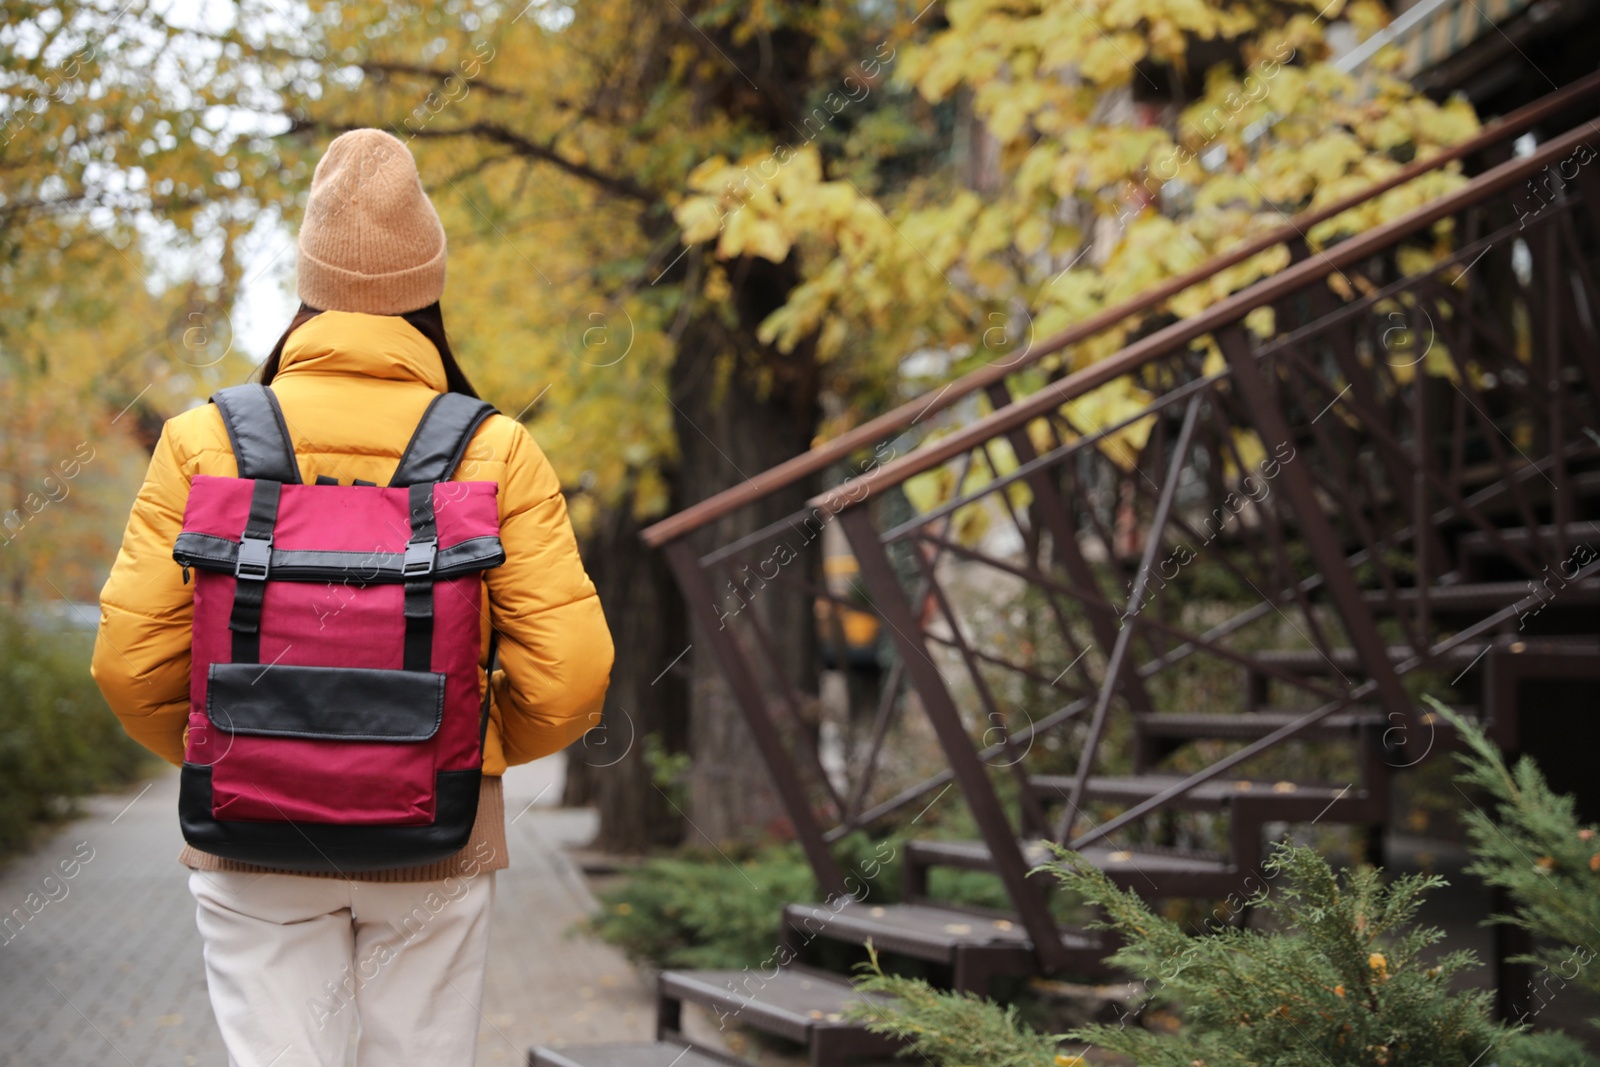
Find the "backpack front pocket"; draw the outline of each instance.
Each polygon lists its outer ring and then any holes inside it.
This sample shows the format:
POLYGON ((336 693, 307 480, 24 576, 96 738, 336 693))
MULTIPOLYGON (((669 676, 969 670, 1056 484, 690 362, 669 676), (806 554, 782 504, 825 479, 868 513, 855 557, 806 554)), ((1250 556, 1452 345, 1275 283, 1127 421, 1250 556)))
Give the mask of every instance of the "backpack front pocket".
POLYGON ((209 735, 213 814, 217 819, 277 822, 420 825, 434 821, 435 750, 425 743, 436 735, 443 717, 446 677, 443 673, 251 663, 213 663, 208 670, 206 710, 209 735))

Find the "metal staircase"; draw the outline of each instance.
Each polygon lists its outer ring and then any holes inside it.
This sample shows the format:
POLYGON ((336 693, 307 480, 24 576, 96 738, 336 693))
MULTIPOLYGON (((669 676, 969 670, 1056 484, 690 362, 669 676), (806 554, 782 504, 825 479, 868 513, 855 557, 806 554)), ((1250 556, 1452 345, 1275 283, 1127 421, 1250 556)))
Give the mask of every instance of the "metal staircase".
POLYGON ((786 906, 776 965, 760 971, 663 973, 659 1044, 534 1050, 530 1063, 560 1067, 726 1063, 682 1036, 682 1004, 807 1044, 815 1065, 886 1056, 893 1048, 844 1016, 853 995, 828 944, 863 945, 931 967, 955 988, 985 992, 997 976, 1103 973, 1107 939, 1068 925, 1035 868, 1050 841, 1070 846, 1145 897, 1241 901, 1260 886, 1263 850, 1288 827, 1339 824, 1362 828, 1379 858, 1393 778, 1451 740, 1414 697, 1436 692, 1485 722, 1508 749, 1518 746, 1519 684, 1528 678, 1600 678, 1600 173, 1562 163, 1596 135, 1597 75, 1510 116, 1444 156, 1417 162, 1368 192, 1322 208, 1008 361, 979 370, 649 529, 645 539, 664 550, 752 731, 825 899, 786 906), (873 615, 893 652, 852 732, 825 758, 812 679, 788 678, 769 604, 784 595, 873 615), (915 833, 920 811, 960 800, 977 835, 969 840, 910 837, 900 902, 865 899, 863 872, 845 869, 834 846, 856 831, 915 833), (1303 234, 1366 200, 1459 158, 1480 167, 1466 186, 1383 226, 1311 252, 1303 234), (1290 247, 1291 265, 1187 320, 1163 310, 1171 296, 1276 244, 1290 247), (733 538, 715 538, 719 521, 797 484, 832 484, 797 514, 733 538), (1000 913, 931 897, 931 873, 940 868, 992 872, 1011 904, 1000 913), (813 541, 834 525, 858 563, 862 596, 843 597, 817 578, 813 541), (1137 339, 1108 360, 1047 373, 1045 360, 1131 319, 1137 339), (919 738, 938 747, 943 769, 912 781, 896 750, 919 738), (1527 212, 1519 191, 1548 167, 1565 177, 1554 198, 1527 212), (982 397, 990 412, 961 424, 941 415, 982 397), (1506 162, 1510 141, 1532 130, 1540 146, 1506 162))

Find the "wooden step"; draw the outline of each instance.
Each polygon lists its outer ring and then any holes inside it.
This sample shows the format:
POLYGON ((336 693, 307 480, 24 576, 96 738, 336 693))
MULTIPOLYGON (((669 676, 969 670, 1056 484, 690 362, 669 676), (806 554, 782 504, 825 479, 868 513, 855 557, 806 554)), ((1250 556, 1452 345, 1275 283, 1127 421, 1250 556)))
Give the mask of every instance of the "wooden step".
MULTIPOLYGON (((1540 636, 1526 638, 1500 637, 1492 641, 1467 641, 1442 653, 1431 662, 1442 669, 1454 668, 1459 671, 1471 667, 1481 672, 1485 653, 1493 646, 1509 653, 1533 652, 1559 654, 1571 651, 1579 654, 1598 645, 1592 638, 1581 636, 1540 636)), ((1302 675, 1323 675, 1331 673, 1335 667, 1344 674, 1361 674, 1360 660, 1353 648, 1339 648, 1324 652, 1316 649, 1272 650, 1253 653, 1251 657, 1266 665, 1302 675)), ((1387 648, 1390 661, 1397 664, 1413 658, 1416 653, 1410 645, 1394 645, 1387 648)))
MULTIPOLYGON (((1093 865, 1106 872, 1115 884, 1151 899, 1185 896, 1225 896, 1238 887, 1241 877, 1225 857, 1216 854, 1145 846, 1127 850, 1104 846, 1090 846, 1079 853, 1093 865)), ((913 840, 906 845, 906 864, 923 868, 939 866, 968 870, 988 871, 993 869, 991 850, 984 840, 913 840)), ((1025 860, 1033 867, 1052 859, 1054 854, 1040 841, 1020 842, 1025 860)), ((1033 876, 1053 884, 1055 879, 1046 873, 1033 876)))
MULTIPOLYGON (((1136 731, 1143 737, 1185 741, 1194 740, 1250 740, 1266 736, 1298 720, 1305 712, 1265 710, 1246 714, 1168 713, 1141 713, 1134 717, 1136 731)), ((1387 719, 1380 710, 1369 706, 1362 706, 1331 714, 1295 737, 1308 740, 1335 740, 1357 734, 1360 729, 1383 725, 1387 719)))
MULTIPOLYGON (((1248 803, 1253 813, 1272 821, 1299 821, 1307 819, 1360 822, 1374 821, 1373 806, 1358 783, 1299 782, 1290 780, 1251 779, 1223 777, 1204 782, 1165 804, 1168 809, 1195 811, 1218 811, 1248 803)), ((1114 802, 1131 807, 1185 781, 1185 776, 1155 773, 1126 776, 1092 776, 1086 782, 1085 799, 1114 802)), ((1063 802, 1069 797, 1074 779, 1068 775, 1034 775, 1029 778, 1042 802, 1063 802)))
MULTIPOLYGON (((1525 518, 1514 493, 1502 491, 1481 503, 1477 509, 1480 515, 1499 526, 1509 529, 1524 527, 1525 518)), ((1585 506, 1600 498, 1600 470, 1569 471, 1567 477, 1579 515, 1587 510, 1585 506)), ((1555 489, 1550 479, 1542 476, 1531 476, 1522 481, 1520 494, 1528 505, 1547 515, 1555 489)), ((1499 472, 1485 467, 1483 480, 1468 479, 1459 487, 1468 499, 1480 490, 1500 481, 1499 472)), ((1441 531, 1447 536, 1458 536, 1465 533, 1478 531, 1478 526, 1463 516, 1457 515, 1442 524, 1441 531)))
MULTIPOLYGON (((1135 770, 1140 773, 1154 771, 1163 758, 1196 741, 1248 742, 1263 738, 1298 720, 1304 712, 1264 711, 1240 714, 1146 713, 1135 716, 1136 733, 1135 770)), ((1357 706, 1348 711, 1335 713, 1295 735, 1295 739, 1325 743, 1344 741, 1356 744, 1354 751, 1369 772, 1383 773, 1384 761, 1382 746, 1392 727, 1389 717, 1376 708, 1357 706)), ((1436 726, 1440 741, 1454 748, 1458 741, 1445 723, 1430 711, 1420 711, 1420 720, 1431 729, 1436 726)), ((1452 709, 1469 720, 1482 721, 1478 706, 1457 704, 1452 709)))
MULTIPOLYGON (((1580 544, 1594 544, 1600 537, 1600 523, 1579 521, 1567 523, 1564 528, 1549 523, 1530 529, 1524 526, 1500 528, 1498 537, 1507 544, 1520 549, 1541 545, 1554 545, 1558 532, 1564 535, 1564 542, 1569 550, 1580 544)), ((1498 555, 1501 551, 1497 540, 1484 531, 1475 527, 1457 537, 1457 546, 1461 556, 1479 556, 1498 555)))
MULTIPOLYGON (((842 905, 792 903, 784 908, 784 921, 792 936, 804 944, 819 937, 859 944, 871 942, 878 950, 960 967, 963 956, 982 955, 994 973, 1029 974, 1038 971, 1032 941, 1019 919, 993 913, 925 903, 869 904, 848 900, 842 905)), ((1075 967, 1088 972, 1100 969, 1104 951, 1100 937, 1070 930, 1060 934, 1075 967)))
MULTIPOLYGON (((1529 581, 1474 582, 1433 586, 1427 590, 1427 601, 1431 611, 1447 614, 1486 615, 1511 606, 1532 595, 1529 581)), ((1587 608, 1600 604, 1600 578, 1587 578, 1567 583, 1546 596, 1550 605, 1564 609, 1587 608)), ((1413 586, 1390 591, 1381 589, 1363 591, 1363 598, 1369 607, 1384 615, 1401 608, 1413 612, 1422 598, 1422 592, 1413 586)))
MULTIPOLYGON (((1335 669, 1344 674, 1361 673, 1360 658, 1353 648, 1337 648, 1325 652, 1315 649, 1270 650, 1254 653, 1250 657, 1266 665, 1297 674, 1320 675, 1331 674, 1335 669)), ((1477 661, 1488 647, 1485 642, 1466 642, 1436 657, 1434 663, 1441 667, 1463 669, 1477 661)), ((1386 648, 1390 661, 1397 664, 1414 658, 1415 650, 1409 645, 1393 645, 1386 648)))
POLYGON ((1479 583, 1499 580, 1524 581, 1529 577, 1507 550, 1520 552, 1536 560, 1542 555, 1547 559, 1554 555, 1566 561, 1565 567, 1552 566, 1535 577, 1535 585, 1549 578, 1549 589, 1559 592, 1563 578, 1573 573, 1600 548, 1600 521, 1574 521, 1561 526, 1549 523, 1531 528, 1524 526, 1510 526, 1498 529, 1498 538, 1476 527, 1458 532, 1456 542, 1458 565, 1466 581, 1479 583))
MULTIPOLYGON (((1501 472, 1491 462, 1478 467, 1463 480, 1461 488, 1465 495, 1475 493, 1488 486, 1501 482, 1501 472)), ((1577 471, 1568 469, 1567 478, 1575 494, 1579 496, 1600 496, 1600 469, 1577 471)), ((1554 488, 1550 478, 1523 470, 1522 494, 1535 503, 1546 502, 1554 488)), ((1512 501, 1513 497, 1508 493, 1503 493, 1494 499, 1512 501)))
POLYGON ((791 965, 774 970, 667 970, 659 976, 658 989, 663 1005, 663 1022, 665 1030, 677 1029, 676 1007, 669 1002, 699 1004, 711 1012, 720 1029, 735 1024, 750 1026, 812 1047, 814 1060, 843 1056, 893 1056, 901 1043, 868 1031, 863 1024, 846 1019, 846 1006, 857 1003, 882 1005, 888 1002, 884 997, 859 993, 843 976, 791 965))
POLYGON ((654 1042, 629 1042, 583 1045, 558 1048, 538 1045, 529 1051, 528 1067, 728 1067, 746 1062, 678 1041, 658 1041, 654 1042))

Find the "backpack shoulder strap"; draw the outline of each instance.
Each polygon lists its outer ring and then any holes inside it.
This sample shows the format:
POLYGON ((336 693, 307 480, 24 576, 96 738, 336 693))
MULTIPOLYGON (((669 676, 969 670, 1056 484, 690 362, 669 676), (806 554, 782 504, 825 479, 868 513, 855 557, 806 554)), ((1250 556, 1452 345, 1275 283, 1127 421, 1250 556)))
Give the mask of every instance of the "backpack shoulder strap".
POLYGON ((457 393, 445 393, 436 397, 425 412, 403 454, 389 485, 395 487, 433 483, 447 480, 461 461, 473 435, 487 418, 497 411, 487 402, 457 393))
POLYGON ((288 484, 298 484, 301 480, 288 429, 275 395, 265 385, 250 383, 221 389, 209 398, 220 410, 237 463, 239 477, 268 480, 288 484))

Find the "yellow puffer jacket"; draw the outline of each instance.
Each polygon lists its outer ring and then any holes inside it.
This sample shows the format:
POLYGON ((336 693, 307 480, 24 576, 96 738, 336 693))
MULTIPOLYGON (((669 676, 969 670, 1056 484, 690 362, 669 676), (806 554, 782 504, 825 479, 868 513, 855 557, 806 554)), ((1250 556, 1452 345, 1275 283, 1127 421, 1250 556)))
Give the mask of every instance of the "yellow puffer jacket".
MULTIPOLYGON (((613 658, 613 646, 594 586, 583 569, 556 474, 522 425, 496 414, 476 434, 454 478, 497 482, 504 566, 485 572, 492 622, 501 634, 494 700, 483 763, 487 775, 559 751, 597 724, 613 658)), ((118 557, 101 596, 101 616, 92 674, 129 735, 174 765, 182 761, 189 700, 192 593, 172 555, 193 475, 236 476, 236 465, 219 412, 207 403, 167 422, 132 512, 118 557)), ((401 318, 326 311, 299 327, 287 341, 274 383, 306 484, 322 476, 387 484, 424 409, 446 386, 442 363, 433 344, 401 318)))

